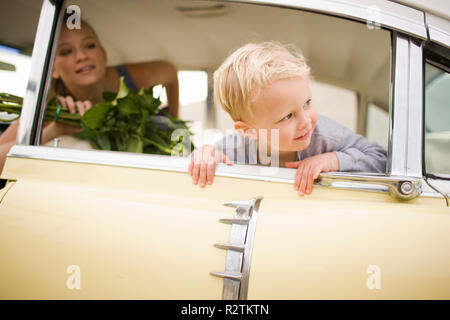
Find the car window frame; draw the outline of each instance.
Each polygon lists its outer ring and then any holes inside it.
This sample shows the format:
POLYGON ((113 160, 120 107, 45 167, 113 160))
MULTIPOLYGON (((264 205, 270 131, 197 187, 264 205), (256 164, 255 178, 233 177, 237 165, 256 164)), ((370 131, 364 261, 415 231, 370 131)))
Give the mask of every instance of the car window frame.
MULTIPOLYGON (((448 73, 450 73, 450 50, 445 48, 437 43, 431 42, 427 42, 424 47, 423 66, 423 77, 424 81, 423 90, 423 105, 425 110, 425 69, 427 63, 448 73)), ((450 174, 441 174, 437 173, 427 172, 426 168, 425 153, 425 132, 424 130, 423 139, 423 152, 422 156, 423 160, 423 173, 425 177, 439 180, 450 181, 450 175, 450 174)), ((424 111, 423 122, 423 126, 425 129, 425 113, 424 111)), ((450 188, 450 182, 449 183, 449 190, 450 188)))
MULTIPOLYGON (((410 96, 417 94, 416 87, 423 84, 409 80, 406 75, 415 75, 422 79, 423 70, 414 63, 422 58, 422 41, 427 38, 423 17, 423 12, 397 4, 389 4, 380 9, 380 15, 375 22, 381 27, 390 31, 392 39, 391 54, 391 90, 389 113, 389 135, 387 163, 385 177, 393 176, 416 179, 422 179, 422 152, 413 153, 418 148, 422 151, 422 128, 413 122, 409 112, 412 107, 416 113, 421 111, 422 103, 416 102, 413 107, 403 103, 410 100, 410 96), (419 130, 413 134, 413 141, 420 141, 416 147, 408 138, 412 130, 419 130), (404 114, 408 115, 408 126, 404 127, 400 120, 404 114), (388 11, 393 7, 405 16, 393 15, 388 11)), ((74 153, 68 149, 54 149, 51 158, 45 154, 45 147, 39 145, 47 95, 51 80, 51 73, 58 37, 62 22, 63 10, 65 1, 43 0, 42 8, 32 58, 32 67, 25 97, 17 140, 17 144, 31 147, 27 148, 19 147, 12 149, 10 156, 89 163, 98 164, 99 157, 92 155, 103 151, 76 150, 78 156, 71 160, 67 155, 74 153)), ((235 1, 239 2, 299 9, 350 20, 359 23, 372 19, 368 10, 361 10, 370 6, 349 2, 344 6, 339 1, 294 1, 290 2, 272 1, 235 1), (338 7, 334 12, 328 9, 334 5, 338 7)), ((112 152, 118 155, 109 155, 110 161, 104 164, 121 166, 126 162, 130 166, 137 167, 127 160, 143 157, 150 162, 155 155, 143 155, 120 152, 112 152)), ((187 172, 187 168, 174 167, 147 165, 143 165, 138 167, 187 172)), ((368 173, 363 175, 368 180, 381 175, 368 173)), ((215 174, 229 176, 230 172, 223 172, 219 167, 215 174)), ((349 172, 344 175, 351 177, 355 173, 349 172)), ((344 177, 342 172, 334 177, 344 177)), ((258 179, 257 176, 250 175, 249 177, 258 179)), ((378 187, 370 190, 381 190, 378 187)), ((267 180, 267 176, 260 179, 267 180)), ((386 192, 385 187, 380 188, 386 192)))

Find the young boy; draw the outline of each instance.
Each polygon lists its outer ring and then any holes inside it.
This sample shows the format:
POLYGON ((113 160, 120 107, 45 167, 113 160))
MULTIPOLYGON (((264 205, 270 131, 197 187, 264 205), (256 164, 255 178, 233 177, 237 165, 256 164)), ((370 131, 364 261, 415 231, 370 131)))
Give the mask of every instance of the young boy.
POLYGON ((386 151, 376 143, 368 142, 364 137, 355 134, 347 128, 328 118, 318 115, 313 105, 309 82, 310 70, 301 54, 291 52, 281 45, 269 41, 258 44, 248 44, 240 48, 228 57, 214 74, 214 84, 215 100, 233 118, 235 130, 240 134, 228 135, 214 147, 210 145, 202 146, 193 153, 188 169, 196 185, 199 181, 202 188, 207 183, 212 184, 216 163, 223 162, 229 165, 234 161, 252 164, 268 164, 265 153, 279 166, 297 168, 294 186, 300 196, 311 193, 313 184, 321 172, 342 171, 385 172, 386 151))

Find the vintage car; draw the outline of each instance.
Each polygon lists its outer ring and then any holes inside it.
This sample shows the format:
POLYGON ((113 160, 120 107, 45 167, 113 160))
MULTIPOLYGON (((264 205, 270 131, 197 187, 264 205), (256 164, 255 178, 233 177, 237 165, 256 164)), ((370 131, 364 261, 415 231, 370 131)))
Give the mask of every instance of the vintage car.
MULTIPOLYGON (((85 0, 69 1, 43 0, 32 55, 32 63, 16 144, 10 151, 1 177, 0 206, 0 299, 450 299, 450 210, 448 200, 450 189, 450 10, 446 1, 420 5, 417 1, 257 0, 249 1, 85 0), (317 95, 318 111, 336 117, 355 131, 386 147, 388 156, 386 172, 382 174, 362 172, 333 172, 321 174, 310 196, 299 197, 292 187, 296 170, 248 165, 218 165, 214 184, 205 188, 194 185, 187 171, 188 158, 123 152, 88 150, 67 145, 45 146, 40 143, 41 133, 55 50, 65 8, 73 4, 79 6, 83 17, 96 29, 108 53, 111 64, 158 59, 169 60, 180 70, 201 70, 208 76, 207 95, 201 107, 181 105, 181 117, 203 122, 196 134, 199 138, 204 130, 230 128, 230 119, 213 103, 211 74, 232 50, 249 41, 274 40, 299 46, 311 66, 316 82, 346 91, 350 96, 343 105, 326 93, 317 95)), ((27 7, 16 19, 25 27, 29 21, 20 15, 39 10, 36 1, 12 1, 4 4, 0 15, 5 18, 15 6, 27 7)), ((3 37, 12 45, 17 32, 11 25, 3 37)), ((197 145, 207 140, 198 138, 197 145)))

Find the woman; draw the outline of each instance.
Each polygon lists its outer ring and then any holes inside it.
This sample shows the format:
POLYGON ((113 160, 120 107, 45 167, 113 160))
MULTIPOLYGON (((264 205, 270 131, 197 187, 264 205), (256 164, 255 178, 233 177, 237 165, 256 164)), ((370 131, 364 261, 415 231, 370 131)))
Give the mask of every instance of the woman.
MULTIPOLYGON (((107 67, 107 55, 95 32, 86 22, 82 21, 80 29, 69 30, 65 23, 62 28, 55 57, 54 67, 52 76, 54 80, 50 96, 56 95, 62 106, 68 108, 71 113, 79 112, 82 116, 92 105, 103 101, 102 95, 104 87, 113 92, 118 92, 120 83, 120 76, 124 76, 125 82, 128 86, 134 89, 145 88, 159 84, 165 85, 170 113, 176 117, 178 113, 178 81, 176 67, 164 61, 156 61, 124 65, 116 67, 107 67)), ((0 173, 3 167, 8 151, 15 143, 18 121, 17 119, 0 137, 0 173)), ((65 134, 74 134, 81 129, 55 122, 51 122, 44 127, 41 140, 43 144, 58 136, 65 134)))

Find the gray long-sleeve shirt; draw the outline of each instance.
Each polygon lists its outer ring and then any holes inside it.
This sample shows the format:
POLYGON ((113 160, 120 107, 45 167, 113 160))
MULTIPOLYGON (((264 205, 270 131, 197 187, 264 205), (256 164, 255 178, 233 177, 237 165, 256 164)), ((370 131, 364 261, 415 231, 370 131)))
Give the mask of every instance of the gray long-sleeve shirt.
MULTIPOLYGON (((297 153, 297 160, 302 160, 309 157, 328 152, 335 152, 339 161, 339 171, 376 172, 384 174, 386 165, 386 151, 375 142, 370 142, 360 135, 354 133, 349 129, 341 125, 335 121, 324 116, 319 116, 314 130, 311 137, 310 145, 305 149, 297 153)), ((241 164, 262 164, 258 162, 256 140, 247 138, 237 133, 226 136, 215 144, 216 149, 223 152, 234 162, 241 164)))

